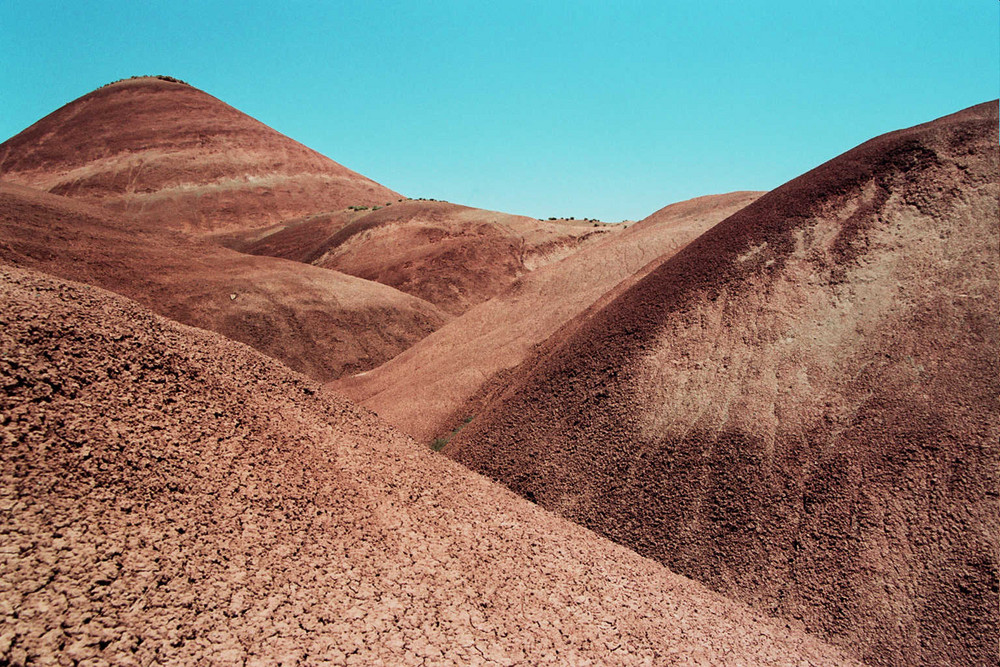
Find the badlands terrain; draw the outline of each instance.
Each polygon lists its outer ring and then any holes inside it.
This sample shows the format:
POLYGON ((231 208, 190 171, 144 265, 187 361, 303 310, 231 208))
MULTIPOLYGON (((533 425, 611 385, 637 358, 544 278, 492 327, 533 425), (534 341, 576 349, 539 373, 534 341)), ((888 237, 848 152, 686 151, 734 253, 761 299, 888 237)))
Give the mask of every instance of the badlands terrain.
POLYGON ((547 221, 404 196, 341 166, 189 85, 164 76, 111 83, 60 108, 0 147, 0 664, 441 665, 592 664, 980 665, 997 663, 1000 405, 1000 176, 996 101, 874 139, 768 193, 738 192, 671 204, 634 225, 547 221))

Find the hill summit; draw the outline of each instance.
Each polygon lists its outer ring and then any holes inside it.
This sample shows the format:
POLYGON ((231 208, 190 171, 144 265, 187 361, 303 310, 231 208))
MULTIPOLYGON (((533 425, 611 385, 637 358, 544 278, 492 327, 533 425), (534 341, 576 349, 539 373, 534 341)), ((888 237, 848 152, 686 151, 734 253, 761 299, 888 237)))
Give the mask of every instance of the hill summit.
POLYGON ((315 211, 337 209, 352 205, 377 205, 398 199, 400 195, 314 151, 202 91, 170 76, 129 78, 109 84, 67 104, 0 145, 0 179, 101 204, 162 226, 199 232, 255 228, 315 211))

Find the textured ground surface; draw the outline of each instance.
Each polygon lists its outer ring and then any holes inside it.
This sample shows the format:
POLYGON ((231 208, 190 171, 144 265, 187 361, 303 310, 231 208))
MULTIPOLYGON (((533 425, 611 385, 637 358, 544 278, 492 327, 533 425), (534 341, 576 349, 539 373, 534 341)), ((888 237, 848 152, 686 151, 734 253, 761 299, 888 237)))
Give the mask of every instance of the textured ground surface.
POLYGON ((873 664, 996 664, 998 642, 998 442, 1000 438, 1000 342, 998 336, 1000 241, 997 105, 994 101, 925 125, 876 138, 764 196, 709 231, 574 330, 546 356, 532 358, 508 380, 509 391, 454 439, 445 451, 537 502, 762 610, 794 619, 873 664))
POLYGON ((337 388, 418 439, 426 441, 448 432, 479 411, 479 406, 498 387, 504 386, 504 372, 520 364, 539 344, 622 283, 642 276, 714 224, 756 199, 760 193, 734 193, 695 199, 664 208, 647 219, 586 246, 561 261, 546 265, 524 276, 507 291, 453 320, 410 350, 373 371, 338 381, 337 388))
POLYGON ((153 227, 78 201, 0 182, 0 259, 122 293, 173 319, 218 332, 249 345, 313 377, 324 380, 375 367, 404 350, 445 322, 448 316, 429 303, 380 284, 285 260, 245 255, 153 227))
POLYGON ((846 664, 841 655, 800 631, 763 621, 751 611, 521 499, 403 437, 369 414, 334 398, 320 399, 317 387, 260 354, 210 333, 173 324, 116 295, 20 270, 0 267, 0 598, 0 661, 4 664, 108 664, 361 665, 508 664, 846 664))
POLYGON ((350 210, 309 216, 239 238, 231 237, 223 241, 227 246, 249 253, 292 259, 386 284, 428 301, 455 315, 506 290, 519 276, 577 251, 581 244, 618 231, 614 226, 561 224, 434 201, 406 200, 373 210, 350 210))
POLYGON ((324 157, 194 87, 153 78, 141 78, 110 84, 71 102, 0 145, 0 178, 59 194, 99 202, 141 220, 150 220, 171 228, 200 232, 223 229, 247 229, 318 211, 395 201, 400 195, 324 157))

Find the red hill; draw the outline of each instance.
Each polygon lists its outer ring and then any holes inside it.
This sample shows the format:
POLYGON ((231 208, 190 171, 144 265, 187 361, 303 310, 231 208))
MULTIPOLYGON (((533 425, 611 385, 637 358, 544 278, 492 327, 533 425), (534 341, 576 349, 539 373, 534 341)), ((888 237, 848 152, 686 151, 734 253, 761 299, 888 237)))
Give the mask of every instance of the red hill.
POLYGON ((762 610, 805 622, 805 626, 872 664, 986 664, 995 662, 999 623, 997 586, 1000 357, 998 285, 998 104, 993 101, 923 125, 874 139, 763 196, 709 231, 567 335, 553 351, 524 363, 504 395, 465 429, 446 452, 541 504, 762 610))
POLYGON ((159 313, 183 323, 209 329, 249 345, 317 379, 326 380, 369 369, 387 361, 441 325, 447 319, 445 314, 429 303, 386 286, 331 271, 274 258, 245 255, 178 233, 151 228, 86 203, 0 182, 0 260, 109 289, 132 298, 159 313))
POLYGON ((376 412, 414 437, 428 442, 437 436, 444 436, 470 416, 478 413, 485 398, 506 385, 506 375, 558 330, 624 283, 646 274, 708 228, 756 199, 760 194, 743 192, 701 198, 668 206, 646 220, 590 243, 570 256, 537 269, 518 279, 509 289, 458 317, 412 348, 375 370, 339 380, 335 387, 376 412))
POLYGON ((605 664, 734 663, 750 665, 849 665, 841 654, 800 631, 769 622, 747 608, 542 510, 414 443, 343 400, 319 395, 319 387, 240 344, 157 317, 134 303, 100 290, 0 265, 0 452, 0 554, 0 661, 4 664, 518 664, 605 664))
POLYGON ((399 195, 279 133, 217 99, 187 84, 144 76, 104 86, 58 109, 0 146, 0 178, 54 193, 100 203, 138 219, 153 221, 166 227, 200 232, 258 227, 317 211, 395 201, 399 195))
POLYGON ((269 230, 223 240, 226 245, 248 253, 288 258, 386 284, 428 301, 456 316, 504 291, 522 275, 577 251, 581 244, 615 231, 613 227, 545 222, 525 217, 434 201, 406 200, 372 210, 348 210, 311 216, 281 224, 269 230))

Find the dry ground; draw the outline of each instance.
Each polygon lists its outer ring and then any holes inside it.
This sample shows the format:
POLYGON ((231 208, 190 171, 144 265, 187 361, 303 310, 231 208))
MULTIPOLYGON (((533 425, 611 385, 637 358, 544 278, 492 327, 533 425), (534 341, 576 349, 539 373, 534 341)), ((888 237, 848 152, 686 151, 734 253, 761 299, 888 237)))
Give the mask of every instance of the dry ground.
POLYGON ((148 664, 319 665, 701 664, 846 665, 842 655, 798 630, 764 620, 756 613, 562 519, 557 518, 410 440, 348 402, 319 397, 319 387, 240 344, 165 320, 116 295, 22 270, 0 267, 0 452, 0 662, 7 664, 148 664))
POLYGON ((995 101, 917 127, 876 138, 762 197, 709 231, 586 321, 566 328, 544 351, 507 378, 507 391, 458 435, 445 452, 539 503, 767 613, 803 620, 805 627, 873 664, 988 664, 996 661, 998 640, 998 483, 1000 428, 998 164, 997 105, 995 101))

